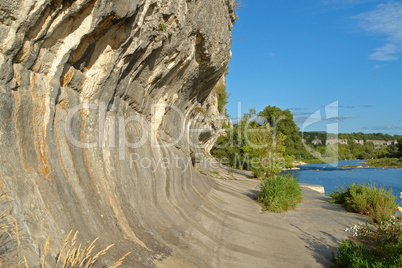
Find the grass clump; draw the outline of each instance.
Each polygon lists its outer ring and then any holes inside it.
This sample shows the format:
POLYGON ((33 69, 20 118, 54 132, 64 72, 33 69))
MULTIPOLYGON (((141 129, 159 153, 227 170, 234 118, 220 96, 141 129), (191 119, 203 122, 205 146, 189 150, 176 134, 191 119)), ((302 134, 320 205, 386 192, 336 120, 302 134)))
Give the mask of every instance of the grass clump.
POLYGON ((336 264, 340 267, 354 267, 358 268, 363 267, 402 267, 402 221, 394 216, 393 215, 389 221, 382 222, 371 228, 366 225, 361 228, 355 228, 354 236, 359 237, 359 242, 355 242, 350 239, 343 240, 339 248, 339 253, 335 259, 336 264))
POLYGON ((302 191, 297 181, 292 177, 284 175, 277 175, 271 178, 265 179, 261 182, 261 189, 260 193, 257 198, 257 202, 261 203, 264 207, 263 210, 278 213, 286 211, 295 208, 297 204, 303 200, 303 196, 302 191))
POLYGON ((218 101, 218 107, 219 113, 223 113, 227 103, 228 103, 228 100, 229 96, 226 89, 226 85, 222 84, 217 86, 216 85, 215 90, 217 95, 218 101))
POLYGON ((160 31, 164 31, 166 29, 166 25, 162 23, 160 23, 158 27, 159 32, 160 31))
POLYGON ((205 109, 201 107, 195 107, 194 110, 195 113, 205 115, 203 116, 208 116, 208 111, 205 109))
POLYGON ((389 158, 371 159, 366 161, 367 164, 371 167, 389 167, 402 168, 402 157, 400 158, 389 158))
MULTIPOLYGON (((65 239, 64 244, 61 250, 57 256, 56 261, 55 268, 87 268, 94 267, 97 263, 99 258, 107 253, 107 251, 114 245, 112 244, 101 250, 95 254, 93 251, 95 247, 95 244, 98 238, 93 241, 90 245, 86 247, 81 244, 78 245, 77 240, 77 232, 71 237, 72 232, 71 230, 65 239)), ((5 259, 1 259, 0 265, 1 267, 14 268, 29 268, 28 260, 23 256, 16 265, 8 264, 15 261, 9 261, 5 259)), ((34 266, 42 268, 53 267, 46 264, 46 259, 49 259, 48 254, 50 250, 50 234, 48 236, 41 259, 41 264, 34 266)), ((114 268, 118 267, 122 265, 123 261, 131 252, 124 255, 111 266, 108 268, 114 268)), ((20 244, 18 240, 18 245, 20 244)))
MULTIPOLYGON (((100 257, 106 254, 109 249, 115 245, 112 244, 95 254, 94 255, 93 251, 95 247, 95 243, 98 239, 98 238, 93 241, 89 246, 85 247, 80 244, 78 246, 76 242, 78 232, 77 230, 71 240, 70 239, 72 232, 71 230, 65 240, 62 248, 57 258, 55 267, 66 268, 86 268, 93 267, 97 262, 100 257)), ((50 248, 50 236, 49 234, 44 250, 44 255, 43 253, 41 268, 45 268, 45 261, 50 248)), ((131 253, 127 253, 114 263, 110 268, 114 268, 120 266, 127 255, 131 253)), ((25 259, 26 268, 28 266, 25 259)))
POLYGON ((344 204, 347 210, 356 212, 360 214, 367 215, 373 218, 375 221, 380 222, 388 221, 391 217, 395 209, 398 205, 396 201, 396 197, 392 195, 392 190, 386 188, 382 186, 378 187, 374 184, 356 184, 352 183, 347 185, 346 187, 339 187, 329 195, 336 200, 337 203, 344 204))
MULTIPOLYGON (((16 220, 11 215, 11 209, 6 209, 0 212, 0 243, 1 247, 0 258, 0 267, 11 268, 27 268, 31 267, 28 260, 21 253, 21 245, 19 228, 16 220)), ((65 239, 62 248, 57 255, 54 268, 85 268, 94 267, 102 256, 106 254, 109 249, 114 246, 112 244, 101 250, 95 254, 94 252, 95 244, 98 238, 93 241, 90 245, 86 247, 81 244, 78 245, 77 240, 78 230, 72 237, 72 232, 71 230, 65 239)), ((46 260, 51 260, 51 258, 48 254, 51 248, 50 241, 50 235, 48 235, 47 240, 41 255, 41 263, 38 265, 34 265, 34 267, 45 268, 50 267, 46 260)), ((129 252, 116 261, 108 268, 115 268, 121 266, 124 259, 132 252, 129 252)), ((5 205, 1 202, 8 202, 7 196, 1 194, 0 199, 0 205, 5 205)))

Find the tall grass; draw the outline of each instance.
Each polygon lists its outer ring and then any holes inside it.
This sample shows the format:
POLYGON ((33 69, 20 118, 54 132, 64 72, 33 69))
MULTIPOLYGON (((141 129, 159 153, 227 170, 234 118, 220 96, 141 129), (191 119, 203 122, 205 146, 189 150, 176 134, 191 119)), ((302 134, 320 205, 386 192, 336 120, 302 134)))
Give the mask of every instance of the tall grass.
POLYGON ((398 205, 396 201, 396 197, 392 195, 392 190, 375 184, 356 184, 352 183, 347 185, 344 187, 339 187, 329 195, 338 201, 336 203, 345 204, 347 210, 356 212, 364 215, 368 215, 378 222, 388 221, 391 217, 395 209, 398 205))
POLYGON ((282 212, 287 211, 295 208, 297 204, 303 200, 303 196, 302 191, 298 183, 293 177, 282 175, 276 175, 276 176, 266 179, 261 182, 261 189, 260 193, 257 198, 257 202, 259 202, 264 206, 263 210, 278 213, 282 212))
MULTIPOLYGON (((19 228, 16 220, 11 215, 11 209, 5 209, 0 212, 0 246, 1 250, 0 259, 0 267, 15 268, 29 268, 29 261, 21 254, 20 245, 21 247, 19 228), (17 248, 17 254, 9 253, 8 250, 12 250, 17 248)), ((55 268, 88 268, 93 267, 97 263, 101 256, 105 255, 110 248, 114 246, 112 244, 96 253, 94 252, 95 244, 98 238, 93 241, 88 247, 77 243, 78 230, 71 238, 72 232, 71 230, 65 239, 62 248, 57 256, 55 268)), ((50 258, 48 255, 51 247, 50 242, 50 236, 49 234, 44 247, 40 265, 33 266, 43 268, 48 267, 46 260, 50 258)), ((110 268, 115 268, 121 266, 123 261, 131 252, 129 252, 116 261, 110 268)), ((2 195, 0 198, 0 203, 8 203, 9 197, 2 195)))
MULTIPOLYGON (((81 244, 78 245, 77 238, 78 230, 74 235, 70 241, 72 231, 70 231, 65 240, 62 248, 56 260, 55 268, 86 268, 93 267, 101 256, 105 255, 110 248, 114 246, 114 244, 112 244, 95 254, 93 251, 95 247, 95 243, 98 239, 98 238, 93 241, 89 246, 85 247, 81 244)), ((50 235, 49 235, 46 242, 43 255, 42 260, 41 268, 45 268, 45 261, 50 248, 50 235)), ((114 268, 120 266, 125 257, 131 253, 129 252, 123 256, 109 268, 114 268)), ((29 267, 26 262, 25 261, 26 267, 29 267)))

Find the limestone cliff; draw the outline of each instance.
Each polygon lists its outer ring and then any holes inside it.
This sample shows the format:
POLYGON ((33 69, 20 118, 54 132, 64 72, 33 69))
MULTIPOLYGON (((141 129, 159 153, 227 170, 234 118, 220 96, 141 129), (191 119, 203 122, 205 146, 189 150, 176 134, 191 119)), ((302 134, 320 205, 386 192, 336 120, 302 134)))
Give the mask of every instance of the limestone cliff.
MULTIPOLYGON (((99 236, 98 248, 114 243, 109 261, 106 257, 105 265, 128 251, 132 252, 126 261, 127 267, 153 266, 168 259, 183 267, 190 265, 211 266, 215 260, 207 256, 216 235, 205 226, 200 226, 196 216, 213 184, 192 167, 202 162, 202 146, 208 151, 221 126, 215 95, 210 93, 225 72, 230 58, 231 30, 235 18, 232 0, 1 0, 0 8, 0 186, 14 217, 19 224, 21 244, 19 251, 34 265, 38 265, 47 235, 52 234, 50 256, 56 257, 63 239, 70 230, 79 230, 82 242, 87 243, 99 236)), ((3 254, 14 254, 16 249, 10 246, 3 254)))

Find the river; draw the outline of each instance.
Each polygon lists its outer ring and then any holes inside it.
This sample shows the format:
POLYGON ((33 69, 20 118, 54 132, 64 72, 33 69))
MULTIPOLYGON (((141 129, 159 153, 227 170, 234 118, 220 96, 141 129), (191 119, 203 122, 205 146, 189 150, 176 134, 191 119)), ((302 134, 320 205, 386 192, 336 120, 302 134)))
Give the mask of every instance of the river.
POLYGON ((402 169, 388 168, 348 168, 347 165, 356 166, 364 165, 364 160, 353 160, 349 161, 339 161, 337 167, 334 167, 329 164, 312 164, 301 166, 299 166, 300 170, 294 171, 290 171, 299 181, 301 183, 324 185, 326 195, 335 190, 337 186, 342 186, 353 182, 357 184, 362 182, 365 183, 374 183, 382 186, 391 187, 394 195, 398 197, 399 204, 401 200, 400 196, 402 191, 402 169))

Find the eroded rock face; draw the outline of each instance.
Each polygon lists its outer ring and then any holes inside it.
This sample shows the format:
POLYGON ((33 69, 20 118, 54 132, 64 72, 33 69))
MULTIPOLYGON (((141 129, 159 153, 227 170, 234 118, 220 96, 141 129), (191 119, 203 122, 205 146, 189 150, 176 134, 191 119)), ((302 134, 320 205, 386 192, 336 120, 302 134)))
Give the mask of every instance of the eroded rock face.
MULTIPOLYGON (((163 265, 166 259, 183 267, 193 265, 210 266, 214 260, 205 256, 214 248, 200 238, 205 229, 198 226, 195 217, 197 210, 210 190, 212 183, 197 172, 192 165, 201 165, 203 152, 199 145, 205 145, 204 154, 219 133, 222 119, 218 118, 216 94, 211 91, 224 74, 230 58, 231 30, 234 19, 233 0, 92 0, 1 0, 0 8, 0 177, 2 193, 9 197, 6 202, 19 225, 21 243, 20 254, 26 256, 31 265, 38 265, 47 236, 51 234, 51 247, 49 255, 55 257, 60 249, 64 238, 70 230, 79 230, 81 242, 87 243, 99 236, 99 248, 115 243, 104 264, 109 264, 128 251, 132 252, 124 263, 129 267, 153 266, 157 263, 163 265)), ((17 252, 11 247, 5 254, 11 255, 17 252)))

